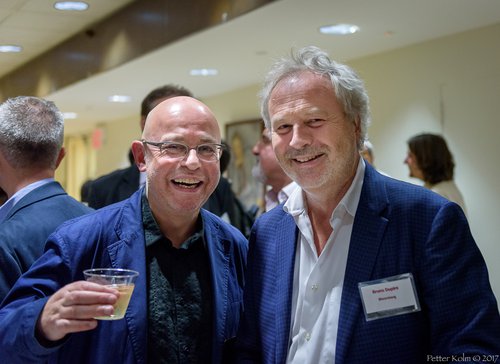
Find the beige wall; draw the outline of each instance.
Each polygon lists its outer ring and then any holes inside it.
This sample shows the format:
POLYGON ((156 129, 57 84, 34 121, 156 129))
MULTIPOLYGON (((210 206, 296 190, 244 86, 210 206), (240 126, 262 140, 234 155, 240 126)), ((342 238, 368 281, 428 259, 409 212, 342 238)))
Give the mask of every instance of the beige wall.
MULTIPOLYGON (((490 272, 491 282, 497 298, 500 298, 500 266, 494 262, 500 257, 500 226, 498 222, 500 201, 500 170, 496 165, 500 130, 500 25, 493 26, 349 62, 365 80, 370 95, 373 121, 368 133, 375 147, 376 167, 397 178, 415 183, 420 182, 408 179, 407 167, 402 163, 406 153, 406 140, 414 134, 426 131, 445 134, 456 160, 456 181, 464 195, 472 232, 486 260, 490 272)), ((126 166, 126 156, 131 140, 139 136, 138 115, 136 120, 119 121, 106 125, 104 146, 98 152, 97 175, 121 166, 126 166)), ((255 85, 203 100, 210 106, 220 121, 223 133, 227 122, 254 119, 259 117, 256 93, 261 85, 255 85)))
POLYGON ((371 97, 372 125, 369 129, 369 135, 375 147, 375 163, 377 167, 394 177, 415 183, 419 181, 408 178, 408 169, 403 163, 407 148, 406 139, 417 133, 424 132, 443 133, 456 161, 455 179, 464 196, 472 232, 486 260, 490 274, 490 279, 498 301, 500 297, 500 265, 496 262, 500 256, 500 227, 499 221, 500 191, 500 170, 496 165, 497 161, 500 130, 500 41, 500 24, 493 26, 367 58, 357 60, 350 63, 364 79, 371 97))
POLYGON ((103 131, 103 137, 102 146, 96 151, 97 157, 95 167, 95 175, 90 177, 95 177, 100 176, 118 168, 124 168, 129 166, 128 157, 128 152, 132 141, 140 138, 141 134, 139 121, 140 119, 138 106, 137 116, 131 118, 103 124, 99 126, 103 131))

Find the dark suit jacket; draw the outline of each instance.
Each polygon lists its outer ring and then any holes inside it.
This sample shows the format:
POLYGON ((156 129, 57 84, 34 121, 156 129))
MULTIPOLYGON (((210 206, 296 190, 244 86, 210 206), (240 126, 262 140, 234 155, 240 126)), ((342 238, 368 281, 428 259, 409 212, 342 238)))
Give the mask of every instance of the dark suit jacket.
POLYGON ((237 228, 248 238, 254 220, 253 218, 242 203, 237 197, 233 191, 230 182, 225 177, 221 176, 218 185, 207 201, 203 206, 204 208, 220 217, 226 214, 231 224, 237 228))
POLYGON ((98 178, 90 183, 88 194, 88 205, 93 208, 96 209, 121 201, 131 196, 139 187, 140 173, 136 165, 134 164, 129 167, 117 170, 98 178))
MULTIPOLYGON (((500 320, 497 303, 491 289, 484 260, 472 236, 465 216, 459 206, 428 190, 383 176, 367 164, 360 199, 353 226, 342 293, 337 341, 336 346, 336 364, 378 363, 429 363, 427 355, 474 354, 500 354, 500 320), (410 272, 414 275, 421 311, 366 322, 357 283, 389 277, 410 272)), ((236 345, 239 362, 285 363, 289 342, 295 253, 298 232, 293 218, 280 208, 276 208, 258 218, 253 227, 249 243, 247 278, 244 295, 244 313, 236 345)))
MULTIPOLYGON (((141 205, 142 188, 129 199, 64 224, 49 237, 45 254, 18 281, 4 302, 0 314, 0 348, 2 363, 23 363, 142 364, 147 363, 148 333, 147 324, 148 290, 145 244, 141 205), (42 347, 34 335, 37 319, 49 296, 64 285, 83 278, 83 270, 91 267, 109 267, 133 269, 140 272, 124 319, 111 322, 101 321, 96 329, 69 335, 56 345, 42 347)), ((206 339, 212 341, 212 358, 206 358, 206 362, 220 363, 225 344, 235 337, 243 301, 244 267, 246 263, 247 241, 239 231, 209 212, 202 209, 203 228, 210 267, 211 281, 213 292, 213 307, 212 336, 206 339)))
POLYGON ((32 264, 42 253, 46 239, 62 222, 89 212, 92 210, 68 195, 59 183, 54 181, 36 188, 21 199, 11 210, 4 221, 0 225, 0 303, 15 282, 32 264))

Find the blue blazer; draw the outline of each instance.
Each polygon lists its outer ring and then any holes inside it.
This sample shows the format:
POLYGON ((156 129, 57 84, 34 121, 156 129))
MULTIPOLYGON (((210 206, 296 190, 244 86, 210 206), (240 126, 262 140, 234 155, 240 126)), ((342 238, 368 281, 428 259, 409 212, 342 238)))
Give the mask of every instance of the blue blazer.
POLYGON ((53 181, 43 185, 31 191, 13 206, 4 220, 0 225, 0 303, 16 281, 32 264, 43 252, 46 239, 59 225, 65 221, 93 211, 67 194, 58 182, 53 181))
MULTIPOLYGON (((485 264, 472 236, 465 216, 459 206, 421 187, 412 185, 383 176, 367 164, 360 199, 353 226, 342 293, 337 342, 330 345, 336 345, 335 364, 380 363, 420 363, 429 362, 427 355, 474 354, 500 354, 500 320, 497 303, 491 289, 485 264), (366 322, 357 283, 389 277, 410 272, 414 275, 421 311, 366 322)), ((238 362, 285 363, 290 339, 291 311, 295 251, 298 234, 293 218, 278 207, 261 216, 254 225, 249 242, 247 281, 244 295, 245 309, 236 343, 238 362)))
MULTIPOLYGON (((49 237, 45 253, 17 283, 7 297, 0 311, 0 349, 2 360, 8 363, 42 362, 46 360, 50 363, 77 363, 110 364, 147 363, 147 278, 144 233, 141 214, 141 189, 128 199, 64 224, 49 237), (83 279, 83 270, 92 267, 117 267, 138 270, 139 276, 125 318, 117 321, 101 321, 95 330, 69 335, 53 347, 43 347, 34 336, 36 322, 45 303, 50 295, 63 286, 71 282, 83 279)), ((213 309, 212 364, 221 362, 224 343, 236 335, 243 298, 244 268, 246 261, 247 241, 238 230, 207 211, 201 210, 211 270, 211 279, 214 300, 213 309)))

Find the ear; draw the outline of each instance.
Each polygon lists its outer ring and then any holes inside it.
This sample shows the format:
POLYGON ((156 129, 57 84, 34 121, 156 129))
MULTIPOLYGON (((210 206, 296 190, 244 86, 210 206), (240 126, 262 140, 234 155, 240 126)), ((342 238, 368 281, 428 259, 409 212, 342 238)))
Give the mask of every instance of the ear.
POLYGON ((61 147, 61 151, 60 149, 56 162, 56 164, 55 168, 57 169, 59 166, 65 155, 65 148, 63 147, 61 147))
POLYGON ((144 172, 146 171, 146 167, 145 154, 146 153, 145 148, 142 142, 138 140, 134 140, 131 146, 131 147, 134 158, 135 163, 139 170, 139 171, 144 172))

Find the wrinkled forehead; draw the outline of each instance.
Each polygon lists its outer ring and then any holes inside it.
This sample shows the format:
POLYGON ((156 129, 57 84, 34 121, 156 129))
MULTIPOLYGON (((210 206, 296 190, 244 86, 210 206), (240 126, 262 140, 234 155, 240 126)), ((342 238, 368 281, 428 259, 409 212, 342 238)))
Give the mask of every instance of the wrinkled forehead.
POLYGON ((277 83, 271 92, 268 107, 271 114, 282 105, 292 105, 295 103, 302 103, 305 101, 315 103, 322 101, 329 101, 336 100, 335 93, 333 86, 329 77, 325 75, 321 75, 311 72, 301 72, 303 73, 292 74, 285 77, 277 83))
POLYGON ((302 71, 287 75, 278 81, 271 92, 271 100, 273 95, 292 92, 305 92, 320 89, 331 92, 333 88, 331 81, 328 75, 320 74, 309 71, 302 71))

